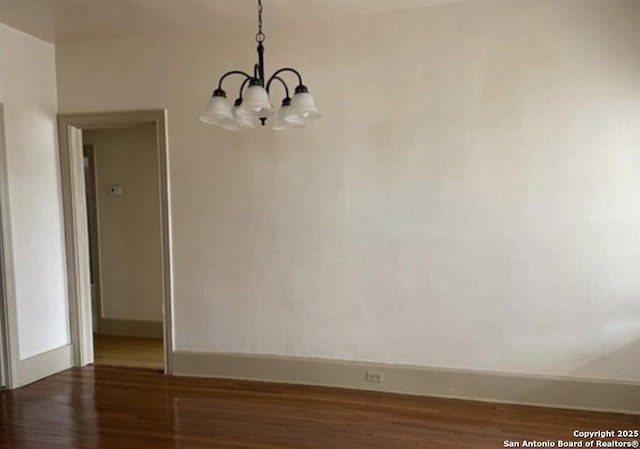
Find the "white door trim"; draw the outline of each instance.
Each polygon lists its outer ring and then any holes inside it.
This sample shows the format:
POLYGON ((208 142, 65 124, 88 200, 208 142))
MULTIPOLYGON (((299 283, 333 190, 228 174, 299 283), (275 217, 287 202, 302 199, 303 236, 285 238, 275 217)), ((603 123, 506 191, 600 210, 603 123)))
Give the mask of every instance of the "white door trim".
POLYGON ((17 388, 19 379, 18 374, 19 356, 17 318, 17 308, 13 260, 13 254, 9 200, 9 187, 4 120, 4 106, 0 102, 0 277, 0 318, 4 335, 0 336, 0 349, 3 353, 3 364, 0 368, 3 372, 5 385, 9 388, 17 388))
POLYGON ((173 332, 173 284, 172 271, 168 161, 167 115, 165 110, 144 110, 115 112, 62 114, 58 116, 58 121, 62 190, 63 198, 70 315, 71 338, 74 366, 83 366, 93 362, 92 327, 87 218, 84 179, 82 137, 82 130, 118 128, 151 124, 155 125, 157 136, 157 151, 159 167, 163 280, 164 358, 165 374, 172 374, 173 332))

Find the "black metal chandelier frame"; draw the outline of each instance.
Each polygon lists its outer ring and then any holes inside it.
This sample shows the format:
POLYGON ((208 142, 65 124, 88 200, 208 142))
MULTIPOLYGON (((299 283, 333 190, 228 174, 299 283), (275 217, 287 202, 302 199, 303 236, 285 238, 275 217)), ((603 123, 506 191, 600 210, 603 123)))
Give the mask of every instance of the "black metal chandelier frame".
MULTIPOLYGON (((270 94, 271 84, 275 81, 279 81, 285 89, 285 96, 282 102, 282 106, 290 106, 292 101, 289 88, 286 82, 280 75, 285 72, 292 72, 297 78, 298 84, 295 88, 294 94, 309 93, 308 88, 304 85, 301 74, 295 69, 290 67, 284 67, 276 70, 267 80, 265 76, 265 65, 264 58, 265 48, 263 44, 267 36, 263 33, 263 22, 262 17, 263 9, 262 0, 257 0, 258 6, 258 32, 255 39, 257 43, 258 62, 254 66, 253 76, 241 70, 232 70, 222 75, 218 83, 218 87, 213 91, 213 97, 221 97, 226 98, 226 93, 223 87, 223 83, 226 78, 233 75, 240 75, 245 77, 240 87, 238 97, 234 102, 234 106, 241 106, 243 102, 243 93, 246 86, 260 86, 266 90, 267 94, 270 94)), ((263 127, 266 123, 267 117, 258 117, 263 127)))

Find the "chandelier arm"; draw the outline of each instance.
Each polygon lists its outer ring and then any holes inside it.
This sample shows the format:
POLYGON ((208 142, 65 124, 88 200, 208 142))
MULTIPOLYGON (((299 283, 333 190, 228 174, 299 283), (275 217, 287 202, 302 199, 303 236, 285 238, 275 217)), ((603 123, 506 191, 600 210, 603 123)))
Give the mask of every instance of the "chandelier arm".
POLYGON ((245 78, 249 79, 252 77, 243 71, 234 70, 226 73, 220 78, 218 86, 218 89, 222 89, 222 84, 225 78, 226 78, 231 75, 235 75, 237 74, 245 76, 245 78))
POLYGON ((289 90, 287 85, 285 81, 283 79, 276 75, 275 75, 270 78, 270 79, 266 86, 267 93, 271 92, 270 91, 270 86, 273 81, 276 80, 280 81, 280 82, 283 86, 285 90, 286 98, 290 98, 289 90))
POLYGON ((279 75, 281 73, 286 71, 291 72, 292 72, 297 76, 299 84, 301 87, 303 84, 302 77, 298 71, 292 68, 288 67, 285 67, 278 70, 270 77, 268 83, 267 81, 267 85, 269 85, 273 79, 279 75))
POLYGON ((238 94, 239 99, 243 99, 242 98, 243 91, 246 85, 251 79, 250 77, 247 77, 242 83, 239 90, 239 96, 238 94))

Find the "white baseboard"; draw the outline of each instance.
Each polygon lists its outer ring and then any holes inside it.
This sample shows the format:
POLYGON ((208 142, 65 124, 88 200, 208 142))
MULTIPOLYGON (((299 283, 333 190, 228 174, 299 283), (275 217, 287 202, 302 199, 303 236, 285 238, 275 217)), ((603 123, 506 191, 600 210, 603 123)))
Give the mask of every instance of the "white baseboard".
POLYGON ((67 345, 23 360, 18 361, 18 381, 13 385, 17 388, 36 381, 71 367, 73 361, 71 345, 67 345))
POLYGON ((182 351, 172 353, 173 375, 197 376, 325 386, 427 396, 550 407, 640 414, 640 384, 557 377, 530 376, 465 370, 447 369, 328 360, 273 356, 234 354, 217 354, 182 351), (367 370, 383 373, 383 383, 371 383, 364 380, 367 370))

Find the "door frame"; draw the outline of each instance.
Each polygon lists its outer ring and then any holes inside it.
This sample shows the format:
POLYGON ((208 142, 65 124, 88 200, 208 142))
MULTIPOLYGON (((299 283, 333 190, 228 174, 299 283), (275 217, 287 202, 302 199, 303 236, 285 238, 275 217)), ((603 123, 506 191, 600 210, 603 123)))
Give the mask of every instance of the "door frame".
POLYGON ((15 291, 15 281, 13 267, 13 254, 9 201, 9 185, 7 164, 6 141, 4 121, 4 104, 0 101, 0 318, 1 322, 0 327, 0 377, 6 388, 12 389, 18 387, 18 371, 19 357, 17 319, 17 305, 15 291))
POLYGON ((94 362, 91 306, 90 274, 87 217, 84 175, 82 130, 132 127, 150 124, 155 125, 160 186, 161 235, 163 315, 164 366, 164 374, 172 374, 173 334, 173 290, 171 233, 168 158, 167 109, 124 111, 90 113, 58 114, 59 146, 66 250, 71 338, 74 366, 84 366, 94 362))
MULTIPOLYGON (((102 305, 102 271, 100 253, 99 224, 98 211, 98 184, 96 166, 96 150, 93 144, 83 144, 83 157, 88 159, 89 165, 88 169, 91 174, 91 193, 87 197, 87 204, 91 205, 90 210, 87 211, 88 215, 89 237, 89 245, 93 247, 93 253, 90 252, 90 266, 93 265, 93 279, 96 310, 92 310, 94 316, 97 312, 98 319, 96 321, 97 329, 93 329, 94 333, 100 333, 100 319, 103 310, 102 305)), ((94 305, 92 301, 92 309, 94 305)))

